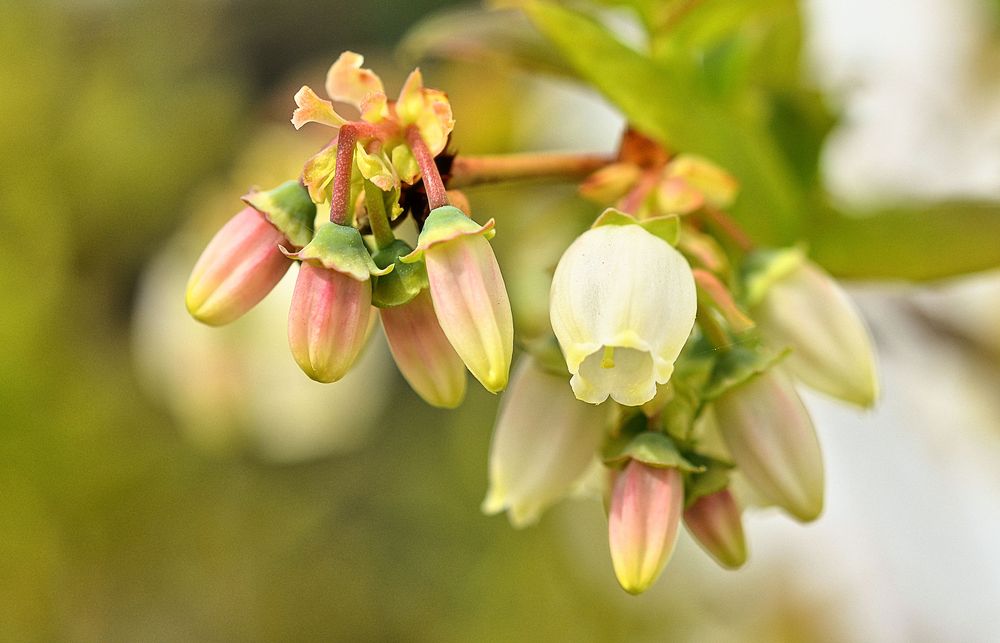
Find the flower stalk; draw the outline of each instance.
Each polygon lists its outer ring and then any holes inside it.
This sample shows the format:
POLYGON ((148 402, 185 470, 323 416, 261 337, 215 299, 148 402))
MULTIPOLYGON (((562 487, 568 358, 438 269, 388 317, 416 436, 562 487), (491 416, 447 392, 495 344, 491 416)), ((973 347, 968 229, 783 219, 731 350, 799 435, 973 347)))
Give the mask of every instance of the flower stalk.
POLYGON ((580 179, 602 168, 615 162, 614 157, 593 154, 551 153, 526 153, 522 154, 471 156, 456 156, 452 164, 449 186, 454 188, 509 181, 539 179, 580 179))
POLYGON ((350 225, 350 212, 351 172, 358 135, 358 129, 356 124, 350 123, 340 127, 337 140, 336 162, 330 212, 330 221, 342 225, 350 225))
POLYGON ((445 187, 432 155, 418 128, 410 127, 406 131, 407 142, 420 169, 429 207, 432 210, 450 204, 445 187))
POLYGON ((370 181, 366 180, 364 186, 365 204, 368 216, 369 225, 373 234, 377 248, 384 248, 392 244, 395 239, 385 208, 385 203, 383 199, 383 191, 370 181))

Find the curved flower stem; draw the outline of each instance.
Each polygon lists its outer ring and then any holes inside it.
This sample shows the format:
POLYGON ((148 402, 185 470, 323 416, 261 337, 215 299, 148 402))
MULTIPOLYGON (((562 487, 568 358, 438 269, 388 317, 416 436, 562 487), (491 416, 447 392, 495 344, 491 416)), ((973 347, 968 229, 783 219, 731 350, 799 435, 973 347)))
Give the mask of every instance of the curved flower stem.
POLYGON ((386 213, 382 190, 366 179, 364 186, 365 201, 370 228, 375 239, 375 243, 378 248, 383 248, 391 244, 395 239, 386 213))
POLYGON ((427 197, 429 208, 432 210, 450 203, 440 174, 430 151, 417 128, 412 126, 406 132, 407 142, 421 171, 423 182, 427 197))
POLYGON ((337 140, 337 152, 330 212, 330 221, 342 225, 349 225, 349 213, 351 186, 351 176, 356 143, 358 136, 358 129, 352 124, 345 124, 340 128, 337 140))
POLYGON ((455 157, 451 168, 450 187, 462 187, 506 181, 534 179, 574 179, 583 177, 616 161, 614 157, 590 154, 548 153, 525 153, 523 154, 472 156, 459 155, 455 157))

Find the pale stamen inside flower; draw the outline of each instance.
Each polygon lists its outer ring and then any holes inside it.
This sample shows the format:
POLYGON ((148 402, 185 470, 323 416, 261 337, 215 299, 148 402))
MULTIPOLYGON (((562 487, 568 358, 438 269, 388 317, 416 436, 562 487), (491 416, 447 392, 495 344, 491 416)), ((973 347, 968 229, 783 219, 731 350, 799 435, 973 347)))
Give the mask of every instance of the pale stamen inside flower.
POLYGON ((653 374, 654 366, 652 356, 648 351, 618 346, 605 346, 600 350, 591 353, 581 364, 578 374, 572 378, 571 383, 578 398, 589 403, 600 403, 610 397, 622 404, 633 405, 640 404, 655 393, 655 384, 653 374))

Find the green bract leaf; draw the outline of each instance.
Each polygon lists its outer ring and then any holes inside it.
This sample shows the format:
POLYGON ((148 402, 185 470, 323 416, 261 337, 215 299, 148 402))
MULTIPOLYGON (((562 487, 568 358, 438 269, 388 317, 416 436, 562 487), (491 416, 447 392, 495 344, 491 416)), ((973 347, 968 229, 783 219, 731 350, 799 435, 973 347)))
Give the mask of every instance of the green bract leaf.
POLYGON ((697 466, 686 460, 669 437, 659 432, 647 431, 634 435, 624 433, 608 442, 603 451, 603 459, 606 464, 613 466, 624 465, 630 458, 651 466, 665 468, 675 468, 688 472, 704 471, 704 467, 697 466))
POLYGON ((312 262, 323 267, 343 273, 358 281, 366 281, 372 276, 379 276, 387 274, 394 269, 392 263, 384 268, 378 267, 372 259, 359 231, 353 227, 336 224, 331 222, 320 226, 310 243, 296 253, 281 249, 287 256, 293 259, 312 262))
POLYGON ((308 192, 298 181, 290 180, 268 191, 253 191, 242 197, 243 201, 263 214, 271 224, 281 231, 291 243, 300 248, 309 243, 313 235, 313 225, 316 215, 316 206, 311 200, 308 192))
POLYGON ((753 349, 737 346, 725 351, 722 351, 715 363, 711 379, 704 390, 703 399, 707 402, 717 398, 727 391, 741 384, 756 375, 764 372, 786 357, 789 351, 774 352, 768 351, 762 347, 753 349))

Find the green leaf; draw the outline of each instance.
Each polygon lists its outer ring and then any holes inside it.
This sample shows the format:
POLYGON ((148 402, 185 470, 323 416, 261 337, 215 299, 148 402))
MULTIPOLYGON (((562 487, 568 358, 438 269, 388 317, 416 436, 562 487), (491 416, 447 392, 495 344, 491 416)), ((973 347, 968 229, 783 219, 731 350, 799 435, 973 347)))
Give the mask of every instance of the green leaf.
POLYGON ((617 466, 625 464, 628 460, 633 459, 653 467, 668 468, 676 468, 686 472, 693 472, 704 471, 704 467, 695 465, 685 459, 670 438, 659 432, 646 431, 633 436, 625 433, 611 440, 605 447, 603 453, 604 462, 610 466, 617 466))
POLYGON ((869 215, 853 217, 827 209, 814 219, 806 232, 811 257, 835 276, 850 279, 899 279, 923 281, 945 278, 997 268, 1000 264, 1000 203, 974 202, 955 202, 908 208, 889 209, 869 215))
POLYGON ((786 246, 798 238, 803 199, 795 178, 769 130, 769 117, 766 96, 747 91, 732 97, 721 97, 710 91, 700 68, 693 65, 664 67, 647 56, 624 45, 590 17, 543 0, 535 0, 525 5, 525 10, 536 25, 556 46, 570 65, 579 75, 592 83, 622 110, 634 127, 671 149, 701 154, 724 167, 740 180, 742 191, 732 213, 758 242, 786 246))

